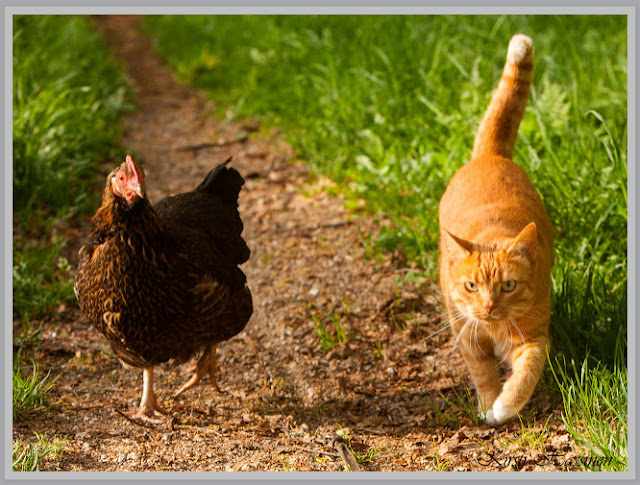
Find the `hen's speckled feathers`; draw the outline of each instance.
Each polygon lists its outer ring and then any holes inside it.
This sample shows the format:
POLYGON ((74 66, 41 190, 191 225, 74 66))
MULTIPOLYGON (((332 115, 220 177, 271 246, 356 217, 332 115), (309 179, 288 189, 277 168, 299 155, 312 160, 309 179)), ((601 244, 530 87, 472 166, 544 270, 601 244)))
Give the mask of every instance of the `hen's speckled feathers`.
POLYGON ((205 179, 195 190, 164 199, 154 210, 145 196, 132 204, 114 195, 111 183, 114 172, 109 175, 100 206, 93 219, 89 243, 80 250, 75 290, 81 308, 110 343, 120 359, 131 366, 147 368, 172 359, 182 362, 211 345, 228 339, 243 330, 252 313, 252 298, 243 272, 236 266, 249 258, 249 249, 241 236, 243 226, 238 211, 237 197, 244 180, 235 169, 226 167, 228 160, 209 173, 205 179))

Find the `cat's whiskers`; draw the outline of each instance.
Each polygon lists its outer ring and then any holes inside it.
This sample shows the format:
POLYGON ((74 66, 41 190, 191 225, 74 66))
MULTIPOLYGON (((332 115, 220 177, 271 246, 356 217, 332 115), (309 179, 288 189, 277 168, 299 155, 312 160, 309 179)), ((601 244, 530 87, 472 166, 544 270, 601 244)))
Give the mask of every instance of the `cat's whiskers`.
POLYGON ((522 331, 521 330, 517 324, 514 319, 509 318, 508 320, 515 328, 517 330, 522 342, 522 344, 525 344, 526 341, 522 331))
MULTIPOLYGON (((446 310, 434 316, 437 318, 441 318, 441 319, 449 316, 451 314, 446 310)), ((458 311, 454 312, 458 315, 462 313, 458 311)))
POLYGON ((449 325, 451 325, 460 321, 466 318, 468 318, 468 314, 465 313, 458 310, 454 312, 453 311, 450 319, 449 317, 449 325))
POLYGON ((472 316, 467 316, 467 321, 458 334, 454 342, 452 353, 457 347, 457 345, 460 339, 465 332, 468 327, 476 320, 471 317, 472 316))
MULTIPOLYGON (((479 349, 483 356, 488 357, 480 345, 478 337, 478 326, 479 322, 478 320, 474 320, 474 334, 476 345, 476 349, 479 349)), ((476 350, 476 354, 477 356, 477 352, 476 350)))
POLYGON ((425 341, 437 335, 450 328, 452 324, 451 322, 449 323, 435 332, 421 340, 424 341, 425 341))
MULTIPOLYGON (((465 314, 459 311, 455 311, 452 318, 450 318, 447 324, 433 333, 421 340, 423 341, 427 340, 439 334, 448 329, 453 325, 467 317, 465 314)), ((445 312, 438 316, 443 316, 449 313, 445 312)))
POLYGON ((440 287, 436 287, 435 290, 436 293, 442 297, 449 296, 450 296, 449 294, 445 294, 440 287))

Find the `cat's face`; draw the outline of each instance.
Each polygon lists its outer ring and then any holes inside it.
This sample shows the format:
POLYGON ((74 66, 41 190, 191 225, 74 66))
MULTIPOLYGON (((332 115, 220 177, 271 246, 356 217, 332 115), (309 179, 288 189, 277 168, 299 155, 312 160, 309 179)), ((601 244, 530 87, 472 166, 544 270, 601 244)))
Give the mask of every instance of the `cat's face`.
POLYGON ((518 318, 529 312, 534 304, 536 283, 535 260, 536 233, 534 224, 526 228, 516 238, 499 243, 490 248, 478 246, 472 242, 449 236, 448 246, 449 250, 449 286, 446 290, 459 312, 461 318, 472 319, 489 323, 518 318))

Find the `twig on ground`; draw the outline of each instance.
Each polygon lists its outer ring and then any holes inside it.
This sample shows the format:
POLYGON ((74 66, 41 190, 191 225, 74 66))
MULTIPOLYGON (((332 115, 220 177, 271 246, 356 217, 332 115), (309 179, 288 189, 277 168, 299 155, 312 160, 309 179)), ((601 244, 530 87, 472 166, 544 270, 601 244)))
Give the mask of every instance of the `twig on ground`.
POLYGON ((330 456, 336 458, 340 458, 339 454, 315 449, 302 447, 298 446, 280 446, 275 449, 276 453, 288 452, 293 450, 302 451, 315 454, 320 454, 330 456))
POLYGON ((95 387, 84 389, 80 389, 74 390, 74 394, 78 394, 95 393, 96 391, 107 392, 113 392, 122 393, 122 389, 106 387, 102 387, 96 386, 95 387))
POLYGON ((331 443, 336 449, 346 465, 347 471, 361 471, 360 467, 355 459, 346 446, 346 442, 343 438, 338 436, 332 439, 331 443))

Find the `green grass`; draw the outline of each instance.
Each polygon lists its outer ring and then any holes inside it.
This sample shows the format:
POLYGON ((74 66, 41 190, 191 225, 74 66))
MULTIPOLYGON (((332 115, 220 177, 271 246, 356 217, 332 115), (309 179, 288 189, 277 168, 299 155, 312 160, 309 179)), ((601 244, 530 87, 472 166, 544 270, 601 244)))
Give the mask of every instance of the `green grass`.
POLYGON ((611 363, 609 337, 626 327, 626 166, 626 17, 619 16, 155 16, 147 18, 146 28, 156 36, 156 47, 182 79, 208 90, 223 111, 239 118, 250 116, 280 126, 291 143, 312 166, 335 179, 349 195, 364 198, 371 213, 383 212, 395 222, 393 228, 383 230, 376 243, 389 251, 401 246, 409 259, 419 262, 433 278, 436 272, 438 227, 437 204, 451 176, 468 158, 477 126, 501 73, 509 38, 516 32, 528 33, 534 39, 537 61, 533 89, 514 155, 538 187, 556 229, 555 247, 553 340, 560 351, 579 359, 589 353, 611 363))
POLYGON ((319 339, 321 345, 324 351, 328 351, 346 342, 347 340, 347 336, 342 323, 342 316, 338 313, 326 313, 325 311, 324 316, 320 317, 316 315, 311 315, 314 322, 314 330, 319 339), (333 329, 327 328, 329 326, 324 322, 326 321, 332 325, 333 329))
POLYGON ((507 445, 514 443, 520 447, 528 450, 535 449, 540 449, 544 447, 547 442, 548 434, 548 424, 553 416, 549 415, 545 421, 542 429, 537 430, 537 421, 535 415, 531 419, 526 416, 522 416, 518 413, 517 418, 520 423, 520 432, 513 439, 507 438, 504 443, 507 445))
POLYGON ((466 416, 475 427, 483 422, 477 406, 477 400, 474 393, 465 382, 460 383, 463 387, 462 392, 458 392, 451 380, 447 378, 450 388, 453 393, 452 399, 447 398, 442 392, 438 393, 443 402, 432 399, 429 400, 422 398, 422 401, 433 411, 437 423, 441 426, 458 425, 466 416))
POLYGON ((75 303, 72 269, 68 260, 59 253, 65 243, 59 238, 53 236, 48 245, 42 242, 24 241, 14 239, 14 255, 13 276, 14 298, 14 315, 23 321, 30 318, 43 318, 62 305, 69 305, 75 303))
POLYGON ((45 435, 36 434, 36 440, 29 443, 20 440, 14 443, 12 465, 13 471, 39 471, 45 459, 50 458, 56 459, 60 457, 64 450, 66 442, 65 440, 57 437, 50 439, 45 435))
POLYGON ((26 421, 31 417, 37 414, 42 414, 48 409, 45 403, 44 395, 53 387, 56 379, 50 377, 50 371, 43 376, 40 376, 39 367, 33 360, 30 366, 25 366, 20 353, 14 355, 13 376, 13 421, 26 421))
POLYGON ((565 405, 572 403, 568 420, 575 420, 576 435, 590 432, 578 409, 586 409, 594 399, 603 399, 602 405, 622 406, 620 402, 568 390, 570 381, 586 392, 593 380, 610 373, 612 385, 620 386, 626 377, 627 281, 627 32, 625 16, 334 16, 154 16, 147 19, 145 28, 156 36, 155 48, 184 80, 208 91, 219 104, 220 112, 232 118, 252 117, 280 127, 290 143, 311 166, 334 179, 348 196, 364 199, 370 214, 383 213, 393 221, 392 228, 384 228, 374 243, 378 250, 402 249, 410 261, 416 261, 432 279, 437 273, 438 203, 452 174, 468 160, 476 128, 501 74, 509 38, 518 31, 532 36, 536 51, 536 65, 532 91, 513 157, 527 172, 538 189, 555 227, 555 263, 553 274, 552 354, 576 362, 585 374, 568 374, 562 388, 565 405), (621 347, 619 366, 611 349, 621 347))
POLYGON ((448 471, 452 463, 452 460, 443 460, 440 456, 438 452, 438 448, 435 439, 434 440, 433 454, 432 456, 433 462, 433 466, 435 471, 442 472, 448 471))
POLYGON ((13 167, 14 211, 24 217, 39 209, 57 216, 66 215, 70 209, 92 210, 97 199, 89 193, 90 184, 94 182, 98 164, 108 155, 116 155, 121 133, 119 117, 126 104, 127 87, 121 70, 108 56, 108 51, 102 39, 86 18, 73 16, 14 16, 13 32, 13 167))
POLYGON ((615 363, 614 367, 607 367, 598 361, 589 357, 580 363, 558 359, 550 366, 563 396, 564 408, 562 420, 580 448, 584 450, 586 456, 593 458, 590 463, 582 463, 583 469, 621 471, 627 470, 628 450, 627 446, 628 426, 627 414, 628 404, 628 387, 625 350, 619 343, 614 350, 615 363))

